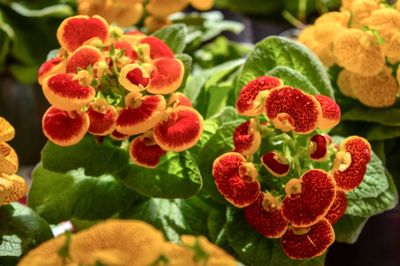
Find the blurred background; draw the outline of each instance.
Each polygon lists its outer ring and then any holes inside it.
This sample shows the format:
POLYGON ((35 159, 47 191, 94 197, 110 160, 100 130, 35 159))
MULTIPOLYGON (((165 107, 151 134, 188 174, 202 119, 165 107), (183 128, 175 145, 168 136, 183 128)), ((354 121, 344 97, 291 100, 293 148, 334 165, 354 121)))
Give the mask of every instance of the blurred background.
MULTIPOLYGON (((101 6, 84 9, 87 5, 103 1, 36 0, 16 1, 0 0, 0 114, 13 124, 18 134, 11 144, 17 151, 23 171, 29 171, 40 159, 40 152, 46 141, 41 130, 41 118, 48 105, 36 80, 37 71, 50 52, 58 47, 55 32, 61 21, 66 17, 79 13, 106 12, 101 6)), ((181 9, 184 13, 175 14, 167 18, 168 14, 160 15, 158 11, 144 10, 129 23, 140 29, 145 26, 153 31, 162 26, 171 23, 184 23, 188 25, 192 38, 185 52, 191 55, 194 61, 194 71, 207 69, 229 60, 246 56, 255 43, 270 35, 296 36, 296 29, 314 21, 319 15, 330 10, 338 10, 341 0, 215 0, 213 8, 205 13, 199 13, 201 2, 192 1, 192 6, 183 5, 171 10, 175 12, 181 9)), ((400 265, 400 207, 369 219, 357 243, 352 245, 336 243, 329 249, 326 265, 400 265)), ((396 139, 392 140, 394 152, 399 150, 400 142, 396 139)), ((400 169, 398 162, 393 162, 392 168, 400 169)), ((128 21, 119 21, 118 24, 124 24, 128 21)), ((397 183, 400 178, 396 175, 397 183)))

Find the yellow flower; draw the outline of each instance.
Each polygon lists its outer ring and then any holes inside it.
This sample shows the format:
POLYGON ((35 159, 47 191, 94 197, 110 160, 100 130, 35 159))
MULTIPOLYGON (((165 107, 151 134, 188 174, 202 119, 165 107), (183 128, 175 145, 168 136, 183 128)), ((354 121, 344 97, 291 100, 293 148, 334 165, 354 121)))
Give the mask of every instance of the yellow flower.
POLYGON ((400 27, 400 12, 392 8, 383 8, 372 12, 371 16, 363 20, 364 25, 369 27, 378 31, 385 40, 388 40, 394 33, 399 31, 400 27))
POLYGON ((350 11, 352 15, 352 26, 355 27, 362 27, 363 22, 362 21, 370 16, 374 11, 379 9, 380 7, 380 1, 378 0, 358 0, 354 1, 350 9, 350 11))
POLYGON ((333 45, 333 53, 339 65, 352 72, 362 76, 373 76, 378 74, 383 68, 385 64, 385 60, 384 55, 374 36, 371 34, 358 29, 346 29, 336 36, 333 45))
POLYGON ((189 0, 150 0, 149 4, 146 7, 147 11, 151 14, 158 17, 166 17, 174 13, 178 12, 182 10, 189 4, 189 0))
POLYGON ((315 22, 315 31, 314 36, 317 41, 326 44, 330 44, 334 41, 335 36, 345 29, 346 29, 349 23, 350 19, 350 12, 330 12, 324 14, 318 18, 315 22))
POLYGON ((168 18, 163 17, 159 17, 151 15, 145 19, 144 23, 146 27, 149 32, 153 32, 161 28, 170 24, 171 24, 170 20, 168 20, 168 18))
POLYGON ((350 80, 350 85, 354 94, 359 101, 365 105, 378 108, 381 107, 387 107, 393 105, 399 92, 399 86, 397 81, 392 75, 390 68, 386 68, 381 72, 374 76, 366 77, 358 75, 351 75, 350 80))
POLYGON ((169 243, 166 244, 164 255, 169 260, 167 265, 172 266, 198 266, 202 265, 213 266, 231 266, 237 265, 236 261, 229 255, 224 251, 218 247, 211 243, 203 236, 198 237, 189 235, 183 235, 181 238, 181 243, 180 245, 169 243))
POLYGON ((117 263, 120 265, 132 266, 139 265, 148 265, 157 260, 160 256, 162 252, 164 243, 163 235, 151 226, 141 221, 115 220, 109 220, 94 226, 89 229, 76 234, 72 239, 69 251, 72 260, 81 263, 91 265, 95 264, 98 259, 107 258, 107 260, 116 255, 123 260, 123 264, 117 263))
POLYGON ((78 13, 81 15, 89 15, 87 16, 99 15, 105 18, 109 23, 115 23, 121 27, 125 27, 133 25, 137 23, 141 18, 143 14, 143 7, 142 0, 78 0, 78 13))
POLYGON ((97 263, 110 266, 135 266, 164 265, 187 266, 196 265, 223 266, 237 265, 235 260, 221 249, 208 241, 205 237, 182 236, 182 245, 173 244, 165 241, 161 232, 149 225, 141 221, 129 220, 109 220, 70 236, 69 245, 66 236, 62 236, 48 241, 44 243, 32 250, 19 262, 18 266, 76 266, 80 265, 89 266, 93 266, 97 263), (60 251, 63 249, 68 252, 67 257, 62 257, 60 251), (167 261, 160 259, 166 257, 167 261), (199 250, 202 256, 199 256, 199 250))
POLYGON ((214 4, 214 0, 190 0, 191 5, 196 9, 203 11, 208 10, 212 8, 214 4))
POLYGON ((0 117, 0 141, 7 142, 12 140, 15 136, 15 131, 14 129, 9 122, 2 117, 0 117))
POLYGON ((352 88, 350 84, 350 79, 353 74, 350 72, 344 69, 338 74, 337 84, 341 92, 345 95, 349 97, 355 98, 352 88))

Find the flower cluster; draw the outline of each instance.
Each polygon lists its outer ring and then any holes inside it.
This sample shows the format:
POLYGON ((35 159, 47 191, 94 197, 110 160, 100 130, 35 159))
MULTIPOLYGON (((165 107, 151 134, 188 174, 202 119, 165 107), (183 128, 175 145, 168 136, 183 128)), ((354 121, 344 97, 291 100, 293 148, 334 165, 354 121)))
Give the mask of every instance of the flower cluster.
POLYGON ((355 136, 347 138, 338 146, 333 143, 330 136, 321 132, 335 127, 340 122, 340 108, 331 98, 321 95, 310 95, 296 88, 285 86, 279 78, 263 76, 251 81, 241 90, 236 106, 239 114, 251 117, 248 121, 238 126, 233 133, 234 150, 218 157, 213 164, 213 177, 219 192, 233 205, 244 210, 244 215, 248 223, 258 232, 268 238, 280 238, 282 247, 287 256, 293 259, 312 258, 323 254, 334 241, 335 237, 332 226, 344 213, 347 206, 345 193, 358 187, 363 180, 371 154, 371 147, 365 139, 355 136))
POLYGON ((38 78, 45 96, 52 106, 46 112, 42 120, 43 132, 51 141, 61 146, 69 146, 77 143, 88 133, 99 137, 110 136, 117 140, 123 140, 136 134, 130 145, 130 157, 136 164, 151 168, 156 167, 161 157, 168 151, 180 152, 194 146, 203 132, 203 118, 192 106, 190 100, 181 93, 176 92, 184 78, 184 67, 182 62, 175 58, 170 48, 160 39, 135 31, 124 33, 118 28, 109 27, 105 20, 98 16, 76 16, 65 19, 57 30, 57 37, 61 47, 57 56, 45 62, 39 70, 38 78))
POLYGON ((129 220, 108 220, 108 221, 100 223, 88 229, 69 236, 64 235, 46 242, 31 251, 19 262, 18 266, 31 265, 103 265, 134 266, 160 265, 185 265, 189 266, 206 265, 225 265, 229 266, 238 264, 233 258, 218 247, 212 244, 204 237, 198 237, 187 235, 182 235, 180 244, 175 244, 165 241, 161 232, 149 225, 141 221, 129 220))
POLYGON ((392 106, 395 102, 400 91, 399 86, 399 74, 395 75, 397 66, 400 60, 400 11, 379 0, 348 0, 342 2, 341 12, 331 12, 324 14, 316 20, 314 24, 305 28, 299 35, 299 40, 311 49, 321 60, 328 67, 338 64, 342 68, 337 81, 339 88, 344 95, 357 99, 366 106, 378 108, 392 106))
POLYGON ((24 179, 16 174, 18 170, 19 164, 17 155, 15 151, 7 142, 13 139, 15 135, 15 131, 13 127, 2 117, 0 117, 0 206, 5 205, 18 200, 25 196, 28 188, 24 179))
POLYGON ((78 13, 82 15, 86 15, 90 16, 97 15, 103 16, 108 22, 117 24, 122 27, 126 27, 134 25, 139 22, 145 13, 149 13, 144 22, 146 28, 151 32, 171 23, 167 16, 185 9, 190 4, 195 8, 199 10, 208 10, 213 6, 214 2, 213 0, 152 0, 148 1, 138 0, 78 0, 78 13))

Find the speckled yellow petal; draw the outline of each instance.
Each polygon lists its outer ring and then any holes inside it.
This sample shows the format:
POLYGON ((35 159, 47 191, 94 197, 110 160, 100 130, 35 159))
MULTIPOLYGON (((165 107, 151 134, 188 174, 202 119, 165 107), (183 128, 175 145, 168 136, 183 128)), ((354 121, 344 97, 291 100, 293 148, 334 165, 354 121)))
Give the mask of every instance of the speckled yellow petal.
POLYGON ((145 19, 144 23, 146 27, 149 32, 153 32, 166 26, 172 23, 170 21, 168 18, 164 17, 158 17, 150 15, 145 19))
POLYGON ((71 265, 69 264, 64 264, 62 257, 58 255, 58 250, 63 247, 66 243, 66 236, 60 236, 60 237, 46 241, 31 251, 19 261, 18 266, 60 266, 71 265))
POLYGON ((141 3, 137 3, 135 4, 131 4, 125 8, 120 10, 119 11, 113 22, 117 24, 122 27, 126 27, 134 25, 140 20, 143 14, 143 4, 141 3))
POLYGON ((24 179, 21 177, 17 175, 10 175, 2 174, 0 177, 0 205, 4 205, 18 200, 22 198, 27 192, 28 188, 26 183, 24 179))
POLYGON ((15 136, 15 131, 13 127, 5 118, 1 117, 0 118, 0 141, 8 141, 12 140, 15 136))
POLYGON ((70 257, 75 261, 85 265, 94 263, 93 259, 100 257, 108 259, 114 254, 125 254, 125 264, 131 266, 148 265, 157 260, 162 253, 163 249, 164 241, 162 233, 146 223, 140 221, 118 220, 110 220, 96 225, 89 229, 76 234, 71 242, 70 249, 70 257), (103 253, 98 253, 100 249, 103 253))
POLYGON ((14 149, 8 144, 4 142, 0 142, 0 173, 10 174, 14 174, 17 173, 18 169, 18 158, 16 153, 14 149))
POLYGON ((338 74, 337 84, 341 92, 346 96, 350 97, 355 98, 355 96, 351 87, 350 81, 350 77, 354 74, 344 69, 338 74))

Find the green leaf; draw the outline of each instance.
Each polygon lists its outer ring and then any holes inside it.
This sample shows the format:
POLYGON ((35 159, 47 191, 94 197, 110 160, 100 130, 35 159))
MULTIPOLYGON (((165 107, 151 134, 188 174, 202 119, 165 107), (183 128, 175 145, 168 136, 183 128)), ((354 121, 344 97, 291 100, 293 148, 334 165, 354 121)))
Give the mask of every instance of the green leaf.
POLYGON ((9 68, 10 71, 14 76, 17 80, 24 84, 32 84, 36 82, 37 78, 38 67, 34 65, 29 65, 11 64, 9 68))
POLYGON ((49 141, 42 150, 41 156, 43 167, 49 170, 64 173, 68 171, 80 168, 84 169, 85 174, 93 176, 97 176, 108 173, 113 173, 121 170, 127 165, 129 160, 127 151, 113 145, 110 139, 104 139, 102 143, 98 144, 92 136, 87 136, 80 143, 66 147, 61 147, 49 141))
POLYGON ((191 73, 192 65, 192 57, 187 54, 177 54, 176 53, 175 58, 181 60, 184 66, 184 71, 185 71, 182 83, 179 89, 179 90, 183 89, 186 85, 187 79, 190 73, 191 73))
POLYGON ((185 200, 179 199, 167 199, 151 198, 135 205, 121 214, 121 218, 126 219, 137 219, 145 221, 162 230, 168 240, 178 242, 180 234, 203 235, 207 235, 207 222, 208 212, 213 208, 197 197, 193 197, 185 200))
POLYGON ((294 41, 283 37, 271 36, 258 43, 253 51, 249 56, 243 68, 239 78, 238 88, 241 88, 249 82, 257 77, 264 75, 277 66, 287 66, 298 72, 308 79, 311 83, 319 92, 321 94, 334 98, 333 91, 326 70, 318 59, 310 50, 300 43, 294 41))
POLYGON ((182 53, 184 50, 186 45, 185 41, 187 33, 187 29, 186 25, 182 24, 175 24, 168 26, 161 29, 153 33, 154 36, 164 41, 171 49, 174 53, 182 53))
POLYGON ((229 122, 224 123, 217 129, 215 133, 207 142, 200 151, 198 157, 197 162, 203 178, 203 190, 207 192, 212 198, 220 203, 227 204, 226 200, 223 197, 219 192, 215 184, 214 180, 212 176, 212 166, 215 159, 221 155, 233 149, 233 140, 232 136, 234 131, 237 126, 245 121, 240 119, 229 122))
POLYGON ((40 217, 27 207, 18 203, 13 203, 9 205, 0 206, 0 265, 15 265, 17 262, 19 257, 43 242, 53 237, 52 233, 48 224, 40 217))
POLYGON ((307 78, 297 71, 289 67, 285 66, 277 66, 268 72, 268 75, 276 77, 282 79, 285 85, 286 85, 301 89, 303 91, 312 95, 319 94, 319 92, 307 78))
POLYGON ((335 233, 335 237, 336 241, 346 243, 352 244, 356 242, 364 227, 368 219, 369 218, 359 217, 345 214, 334 226, 335 233))
POLYGON ((62 17, 62 18, 74 15, 74 11, 73 10, 70 6, 65 4, 61 4, 44 7, 41 9, 31 9, 26 6, 23 4, 15 2, 10 3, 10 8, 20 15, 24 16, 25 17, 38 17, 40 18, 48 16, 55 17, 62 17))
POLYGON ((183 152, 177 153, 168 152, 161 160, 158 166, 154 169, 149 169, 130 164, 121 174, 122 180, 126 186, 142 194, 150 197, 171 198, 187 198, 192 196, 198 192, 202 185, 202 180, 201 175, 195 160, 188 150, 183 152))
POLYGON ((347 202, 348 204, 346 211, 346 213, 354 216, 363 217, 367 217, 378 214, 391 209, 397 205, 398 201, 398 193, 393 179, 389 173, 386 173, 386 177, 389 184, 389 186, 386 190, 381 193, 376 197, 366 197, 359 199, 354 199, 348 198, 347 202))
POLYGON ((230 245, 238 255, 239 260, 250 266, 266 265, 271 266, 279 266, 284 265, 286 266, 305 265, 309 266, 314 265, 324 266, 325 254, 319 257, 309 260, 291 260, 283 253, 279 239, 269 239, 254 231, 250 225, 245 220, 241 211, 227 209, 232 213, 229 214, 230 218, 227 229, 228 231, 228 240, 230 245))
POLYGON ((367 166, 367 171, 365 175, 362 183, 354 190, 346 194, 347 198, 357 200, 357 199, 370 198, 378 197, 381 193, 387 190, 389 186, 388 179, 385 174, 385 169, 381 161, 373 151, 372 155, 371 160, 367 166))
MULTIPOLYGON (((195 104, 197 104, 197 100, 202 92, 203 87, 210 78, 214 75, 217 77, 222 78, 226 74, 231 72, 238 67, 243 64, 244 60, 242 59, 236 59, 238 60, 229 61, 225 63, 198 73, 194 73, 187 83, 185 89, 184 87, 183 93, 195 104), (220 72, 222 71, 224 75, 221 77, 220 72)), ((204 104, 203 102, 198 104, 204 104)), ((214 79, 215 83, 217 81, 214 79)))
POLYGON ((400 127, 394 126, 385 126, 380 124, 368 122, 358 121, 343 121, 331 131, 331 134, 341 135, 345 136, 354 135, 358 135, 363 137, 371 141, 387 140, 400 137, 400 127))
POLYGON ((380 124, 388 126, 400 126, 400 108, 389 108, 377 109, 365 107, 359 107, 357 108, 351 109, 347 111, 342 115, 341 119, 344 121, 360 121, 371 122, 380 124))
POLYGON ((29 196, 29 205, 41 216, 51 223, 55 224, 73 218, 87 220, 106 219, 132 204, 138 196, 135 192, 125 187, 120 180, 109 174, 105 174, 98 177, 86 176, 82 167, 76 170, 72 170, 64 174, 51 171, 46 169, 39 165, 34 171, 32 185, 29 196))

